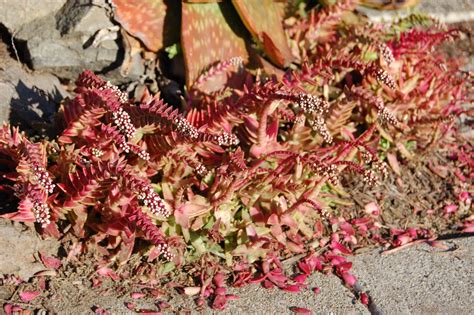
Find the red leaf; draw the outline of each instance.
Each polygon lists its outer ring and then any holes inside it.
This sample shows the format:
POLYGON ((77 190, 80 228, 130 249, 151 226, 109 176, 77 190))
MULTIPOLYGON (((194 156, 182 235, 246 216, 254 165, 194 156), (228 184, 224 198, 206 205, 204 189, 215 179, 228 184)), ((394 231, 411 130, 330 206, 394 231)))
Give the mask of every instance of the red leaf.
POLYGON ((274 287, 275 286, 274 283, 268 280, 264 280, 266 281, 263 281, 262 286, 267 289, 270 289, 274 287))
POLYGON ((307 275, 310 275, 313 271, 313 269, 308 263, 304 262, 299 262, 298 264, 298 268, 302 271, 307 275))
POLYGON ((213 279, 213 283, 218 287, 224 287, 225 285, 225 277, 223 273, 219 273, 215 275, 213 279))
POLYGON ((301 274, 296 276, 292 279, 295 281, 300 284, 305 282, 308 276, 305 274, 301 274))
POLYGON ((212 308, 215 309, 219 310, 223 310, 225 306, 227 301, 227 297, 224 295, 217 295, 214 300, 212 304, 212 308))
POLYGON ((301 287, 298 285, 289 285, 287 286, 282 288, 282 290, 289 292, 294 292, 292 293, 300 292, 301 287))
POLYGON ((331 247, 334 251, 334 253, 340 253, 348 255, 352 254, 351 253, 351 251, 338 242, 336 241, 332 241, 331 243, 331 247))
POLYGON ((319 294, 321 290, 320 289, 319 287, 316 287, 312 288, 313 293, 315 294, 319 294))
POLYGON ((294 313, 299 314, 311 315, 312 313, 311 311, 305 308, 299 307, 289 307, 290 311, 294 313))
POLYGON ((365 293, 361 293, 360 295, 360 299, 362 304, 367 305, 369 304, 369 298, 367 294, 365 293))
POLYGON ((28 302, 36 298, 40 293, 40 291, 25 291, 18 294, 20 295, 20 299, 24 302, 28 302))
POLYGON ((45 267, 55 269, 55 270, 60 268, 62 264, 62 262, 60 259, 52 257, 48 257, 44 255, 44 254, 40 252, 39 255, 40 259, 45 266, 45 267))

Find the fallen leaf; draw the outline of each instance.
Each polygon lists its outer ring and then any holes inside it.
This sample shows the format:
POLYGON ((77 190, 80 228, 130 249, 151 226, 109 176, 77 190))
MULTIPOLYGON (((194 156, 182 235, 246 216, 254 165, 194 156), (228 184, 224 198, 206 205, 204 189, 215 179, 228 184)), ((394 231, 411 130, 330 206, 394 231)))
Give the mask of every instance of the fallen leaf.
POLYGON ((25 291, 18 294, 20 295, 20 299, 24 302, 28 302, 33 300, 34 299, 39 295, 40 295, 40 291, 25 291))

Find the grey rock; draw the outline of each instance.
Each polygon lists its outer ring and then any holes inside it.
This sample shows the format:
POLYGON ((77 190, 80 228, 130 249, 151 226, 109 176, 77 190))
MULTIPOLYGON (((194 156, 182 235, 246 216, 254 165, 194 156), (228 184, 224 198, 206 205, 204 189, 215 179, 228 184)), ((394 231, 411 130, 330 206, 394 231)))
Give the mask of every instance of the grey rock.
POLYGON ((121 49, 117 41, 104 41, 95 48, 92 44, 95 33, 104 28, 113 26, 103 8, 94 6, 78 5, 74 6, 69 2, 55 15, 50 15, 36 20, 22 27, 16 37, 20 40, 26 41, 32 69, 52 72, 61 78, 74 79, 83 71, 87 69, 98 72, 106 72, 110 68, 118 67, 120 63, 116 64, 121 57, 121 49))
MULTIPOLYGON (((118 31, 118 27, 111 22, 106 6, 91 5, 89 1, 78 1, 68 0, 59 10, 53 11, 22 24, 13 34, 16 40, 26 43, 27 57, 30 66, 35 70, 53 73, 60 78, 75 80, 80 73, 87 69, 101 74, 116 84, 135 80, 143 73, 144 69, 141 61, 132 64, 133 68, 125 79, 120 73, 120 66, 123 61, 124 52, 121 43, 121 39, 114 36, 103 37, 100 41, 95 40, 98 33, 102 30, 111 30, 118 31)), ((37 1, 33 7, 42 7, 37 1)))
POLYGON ((68 95, 56 77, 47 73, 38 73, 25 70, 23 66, 15 60, 11 59, 5 54, 0 54, 2 57, 0 63, 0 123, 9 121, 18 123, 28 128, 35 128, 34 126, 38 124, 51 122, 53 116, 56 112, 60 101, 68 95))
POLYGON ((37 19, 45 17, 55 13, 65 4, 67 0, 41 0, 41 4, 38 0, 0 0, 0 23, 4 25, 12 34, 16 33, 21 27, 37 19))
POLYGON ((59 246, 59 241, 52 239, 41 240, 35 231, 20 224, 14 224, 4 219, 0 219, 0 247, 3 249, 0 253, 0 274, 12 274, 17 275, 22 279, 26 281, 32 277, 36 272, 47 269, 35 257, 39 251, 48 256, 57 254, 59 246))

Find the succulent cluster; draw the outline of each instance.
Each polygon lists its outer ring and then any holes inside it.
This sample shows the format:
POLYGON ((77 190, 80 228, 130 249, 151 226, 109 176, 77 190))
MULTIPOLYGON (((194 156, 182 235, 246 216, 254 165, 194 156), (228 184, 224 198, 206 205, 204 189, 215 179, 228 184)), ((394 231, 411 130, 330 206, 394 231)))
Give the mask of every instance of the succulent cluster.
MULTIPOLYGON (((209 93, 191 93, 185 113, 164 103, 157 94, 130 101, 118 88, 86 70, 78 79, 75 98, 66 102, 59 113, 64 126, 56 140, 33 143, 15 128, 4 126, 0 133, 0 155, 9 175, 0 182, 18 203, 18 210, 2 216, 25 222, 36 222, 41 233, 57 237, 69 233, 83 239, 97 256, 97 268, 126 262, 133 254, 143 257, 136 271, 147 273, 147 279, 165 281, 164 275, 184 269, 191 274, 180 286, 201 286, 198 302, 211 297, 215 308, 223 308, 226 300, 225 285, 238 286, 254 282, 295 292, 305 287, 304 280, 313 271, 333 271, 351 287, 356 282, 344 257, 357 248, 371 244, 399 245, 408 240, 432 237, 432 232, 424 229, 386 231, 377 211, 350 214, 335 207, 338 194, 344 195, 341 176, 359 176, 367 185, 376 185, 380 178, 387 175, 386 156, 379 155, 381 142, 388 142, 402 156, 409 154, 408 143, 417 142, 410 150, 421 152, 447 137, 453 124, 442 119, 448 115, 458 115, 469 87, 456 61, 449 61, 431 49, 436 44, 454 35, 453 31, 443 29, 437 23, 426 29, 413 22, 410 26, 388 28, 350 19, 353 1, 343 1, 322 10, 312 9, 303 16, 298 13, 284 21, 285 30, 295 62, 306 60, 283 75, 264 75, 242 69, 242 57, 223 60, 197 79, 197 87, 237 65, 240 80, 209 93), (302 253, 298 267, 302 274, 296 278, 284 275, 281 260, 302 253), (418 122, 430 118, 429 127, 418 122), (162 263, 172 267, 163 272, 162 263)), ((193 11, 197 4, 183 4, 183 10, 193 11)), ((113 0, 117 6, 124 1, 113 0)))

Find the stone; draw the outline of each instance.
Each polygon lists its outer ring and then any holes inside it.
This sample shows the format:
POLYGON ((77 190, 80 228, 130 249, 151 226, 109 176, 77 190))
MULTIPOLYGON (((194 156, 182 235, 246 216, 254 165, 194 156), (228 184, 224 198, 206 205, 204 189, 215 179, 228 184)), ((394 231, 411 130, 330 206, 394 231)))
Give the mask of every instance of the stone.
MULTIPOLYGON (((123 62, 124 54, 118 27, 112 23, 104 0, 102 5, 90 4, 90 2, 68 0, 58 9, 57 5, 49 11, 36 15, 34 19, 29 19, 24 23, 15 24, 12 35, 17 42, 22 43, 26 51, 21 54, 26 56, 25 61, 33 70, 53 73, 62 79, 75 80, 80 73, 87 69, 103 75, 115 84, 119 84, 135 80, 144 72, 144 67, 141 61, 133 63, 133 67, 129 72, 126 79, 120 72, 120 66, 123 62), (95 39, 100 35, 100 40, 95 39), (104 31, 107 35, 103 37, 104 31)), ((7 30, 12 30, 12 23, 5 19, 0 19, 0 23, 5 20, 7 30)), ((39 9, 44 6, 36 2, 30 7, 39 9)))
POLYGON ((61 100, 68 95, 60 83, 57 77, 47 73, 39 73, 27 71, 23 65, 9 56, 5 45, 0 42, 0 123, 5 122, 12 122, 28 129, 35 129, 35 125, 42 124, 50 124, 61 100))
POLYGON ((17 0, 13 1, 9 0, 0 0, 0 22, 5 27, 6 27, 11 34, 15 34, 21 27, 35 20, 54 14, 65 4, 67 0, 41 0, 41 5, 37 5, 39 4, 38 0, 17 0))

